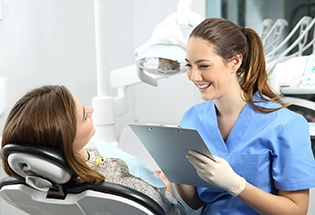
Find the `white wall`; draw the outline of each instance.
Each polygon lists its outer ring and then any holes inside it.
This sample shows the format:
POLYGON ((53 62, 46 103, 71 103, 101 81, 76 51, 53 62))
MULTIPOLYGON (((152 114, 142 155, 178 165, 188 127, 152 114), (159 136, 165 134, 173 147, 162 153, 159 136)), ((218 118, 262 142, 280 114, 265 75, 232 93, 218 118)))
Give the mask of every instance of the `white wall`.
MULTIPOLYGON (((3 7, 3 18, 0 22, 0 76, 6 77, 8 81, 7 96, 7 112, 0 120, 0 136, 2 133, 3 125, 8 112, 15 102, 29 89, 46 84, 62 84, 66 86, 79 97, 84 105, 91 105, 92 99, 97 94, 96 77, 94 17, 94 1, 78 0, 0 0, 3 7)), ((134 49, 146 42, 151 36, 153 30, 157 23, 164 20, 169 14, 176 11, 178 0, 104 0, 106 5, 104 9, 105 16, 104 25, 107 31, 107 55, 105 59, 108 72, 113 69, 134 64, 134 49)), ((196 91, 183 74, 176 77, 159 81, 159 89, 145 84, 128 88, 127 93, 129 104, 129 113, 117 119, 117 136, 125 128, 128 122, 135 120, 144 121, 148 120, 153 121, 157 120, 177 123, 185 109, 200 98, 197 93, 197 99, 193 98, 196 91), (178 112, 173 111, 178 108, 178 112)), ((4 215, 13 214, 22 214, 0 199, 0 214, 4 215)), ((204 15, 204 0, 193 1, 191 9, 204 15)), ((109 88, 110 92, 115 96, 115 91, 109 88)), ((1 167, 1 177, 3 177, 3 171, 1 167)))
MULTIPOLYGON (((43 84, 64 84, 77 94, 82 99, 84 103, 90 103, 91 98, 95 93, 95 68, 93 12, 93 4, 89 1, 80 0, 76 1, 65 1, 59 0, 55 1, 27 0, 22 1, 18 0, 3 0, 3 10, 4 16, 0 23, 0 76, 6 77, 8 81, 7 94, 8 92, 7 111, 13 104, 25 91, 43 84)), ((1 120, 1 131, 5 116, 1 120)))
MULTIPOLYGON (((7 111, 11 108, 14 102, 29 89, 45 84, 64 84, 77 95, 85 105, 91 105, 92 97, 97 95, 96 80, 96 73, 94 19, 94 8, 93 1, 77 0, 2 0, 4 17, 0 22, 0 75, 8 78, 8 92, 7 111)), ((175 11, 177 6, 177 0, 168 1, 142 0, 106 0, 107 7, 103 9, 106 16, 104 23, 107 33, 107 56, 103 60, 107 62, 107 68, 108 72, 113 69, 129 65, 134 63, 134 49, 141 45, 149 39, 156 24, 175 11)), ((152 92, 152 101, 163 89, 158 88, 154 89, 150 86, 140 86, 145 88, 147 87, 153 89, 148 91, 136 90, 136 99, 133 93, 133 87, 127 90, 131 104, 129 116, 122 118, 132 119, 133 109, 139 105, 131 103, 135 99, 142 108, 142 95, 146 96, 152 92)), ((191 9, 204 15, 204 1, 199 0, 192 3, 191 9)), ((184 76, 173 84, 182 85, 181 81, 187 82, 184 76)), ((0 121, 0 133, 3 126, 6 115, 0 121)), ((158 119, 166 113, 155 111, 158 119)), ((174 99, 166 97, 161 97, 169 103, 174 99)), ((140 109, 138 109, 139 119, 142 119, 141 113, 145 113, 140 109)), ((111 94, 115 95, 115 91, 108 87, 111 94)), ((164 81, 167 86, 168 81, 164 81)), ((126 121, 119 119, 117 121, 126 121)))

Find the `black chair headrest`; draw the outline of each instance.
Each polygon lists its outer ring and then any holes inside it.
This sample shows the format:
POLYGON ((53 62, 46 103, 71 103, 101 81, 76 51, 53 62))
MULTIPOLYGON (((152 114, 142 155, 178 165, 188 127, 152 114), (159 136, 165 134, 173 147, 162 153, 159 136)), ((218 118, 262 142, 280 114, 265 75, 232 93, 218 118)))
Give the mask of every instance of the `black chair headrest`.
POLYGON ((50 182, 57 184, 63 184, 67 182, 72 178, 75 177, 75 173, 71 169, 67 163, 57 150, 47 147, 34 146, 11 144, 6 144, 2 149, 2 155, 7 161, 11 169, 21 176, 25 178, 27 183, 32 186, 41 189, 41 186, 45 187, 49 186, 50 182))

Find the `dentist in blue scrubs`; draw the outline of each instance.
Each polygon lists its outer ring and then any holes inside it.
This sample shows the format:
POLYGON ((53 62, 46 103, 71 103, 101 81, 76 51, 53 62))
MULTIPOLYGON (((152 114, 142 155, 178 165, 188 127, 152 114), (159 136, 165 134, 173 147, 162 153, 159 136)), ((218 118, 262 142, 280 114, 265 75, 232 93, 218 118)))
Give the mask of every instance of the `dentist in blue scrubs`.
POLYGON ((228 20, 219 18, 210 18, 205 20, 192 31, 187 44, 187 76, 199 89, 203 102, 192 107, 186 112, 181 122, 180 127, 197 129, 211 151, 215 155, 213 160, 195 151, 190 151, 187 157, 203 180, 212 185, 210 188, 176 184, 173 188, 174 195, 194 209, 204 207, 203 214, 215 215, 228 214, 237 215, 266 214, 291 214, 298 215, 307 213, 309 200, 309 189, 315 186, 315 163, 312 151, 308 124, 302 115, 290 111, 287 107, 273 91, 268 84, 268 80, 262 42, 258 34, 253 29, 241 27, 228 20))

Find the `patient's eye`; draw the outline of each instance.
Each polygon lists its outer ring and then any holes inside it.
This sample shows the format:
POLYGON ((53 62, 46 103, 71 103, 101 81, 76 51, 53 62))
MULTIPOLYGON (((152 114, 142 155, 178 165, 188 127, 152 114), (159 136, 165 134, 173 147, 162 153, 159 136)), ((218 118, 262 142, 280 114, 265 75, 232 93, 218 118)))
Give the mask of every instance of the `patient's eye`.
POLYGON ((83 106, 83 116, 82 120, 85 121, 87 118, 86 108, 83 106))
POLYGON ((84 107, 84 110, 83 115, 84 113, 83 118, 84 120, 88 120, 87 119, 92 117, 93 109, 92 107, 84 107))

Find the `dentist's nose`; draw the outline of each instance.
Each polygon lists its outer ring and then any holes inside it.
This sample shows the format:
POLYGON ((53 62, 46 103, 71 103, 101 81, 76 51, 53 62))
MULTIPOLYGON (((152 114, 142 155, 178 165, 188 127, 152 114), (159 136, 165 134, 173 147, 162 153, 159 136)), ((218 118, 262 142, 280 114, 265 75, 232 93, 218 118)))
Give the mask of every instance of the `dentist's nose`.
POLYGON ((203 80, 202 79, 202 77, 199 70, 198 69, 190 68, 187 73, 188 79, 194 82, 199 81, 203 80))

